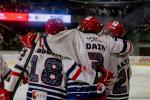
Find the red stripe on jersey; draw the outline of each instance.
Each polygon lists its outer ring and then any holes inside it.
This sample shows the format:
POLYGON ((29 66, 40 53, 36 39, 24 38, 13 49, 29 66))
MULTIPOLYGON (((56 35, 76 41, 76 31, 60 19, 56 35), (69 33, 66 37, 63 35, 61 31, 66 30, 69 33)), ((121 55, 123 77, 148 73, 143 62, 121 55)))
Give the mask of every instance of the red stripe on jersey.
POLYGON ((72 80, 76 80, 80 74, 81 72, 81 68, 83 67, 79 67, 79 68, 72 78, 72 80))
POLYGON ((16 76, 20 76, 20 73, 16 72, 14 72, 13 70, 12 75, 16 76))

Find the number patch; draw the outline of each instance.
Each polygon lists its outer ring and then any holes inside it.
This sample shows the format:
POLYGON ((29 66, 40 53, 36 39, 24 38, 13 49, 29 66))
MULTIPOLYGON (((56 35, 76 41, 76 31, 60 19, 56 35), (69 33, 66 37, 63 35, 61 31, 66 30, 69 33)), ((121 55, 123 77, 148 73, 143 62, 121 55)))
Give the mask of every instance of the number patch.
POLYGON ((101 53, 89 52, 88 53, 89 59, 91 60, 92 64, 92 68, 95 69, 99 69, 100 66, 101 67, 102 66, 103 68, 104 59, 103 55, 101 53), (97 68, 97 67, 98 67, 98 68, 97 68))
POLYGON ((120 71, 118 77, 119 80, 118 81, 114 86, 113 89, 113 93, 116 94, 126 93, 127 91, 127 86, 123 86, 123 85, 126 81, 126 74, 125 69, 124 69, 120 71))
POLYGON ((61 74, 62 70, 62 64, 60 60, 58 59, 52 58, 48 58, 45 63, 45 68, 42 73, 42 77, 41 75, 42 78, 41 78, 43 82, 44 83, 48 85, 55 86, 60 86, 62 81, 62 72, 61 74))
MULTIPOLYGON (((41 79, 44 84, 52 86, 60 86, 61 84, 63 75, 62 74, 62 64, 61 60, 54 58, 48 58, 45 62, 45 66, 43 66, 44 68, 41 75, 41 79)), ((33 82, 38 82, 39 77, 36 73, 36 66, 39 66, 37 65, 38 57, 37 55, 33 55, 32 59, 31 60, 31 70, 29 74, 29 80, 33 82)))
POLYGON ((113 88, 113 93, 116 94, 127 93, 128 90, 126 89, 129 88, 125 85, 123 84, 130 84, 125 82, 130 82, 128 81, 129 79, 129 68, 125 68, 128 66, 125 66, 129 64, 129 59, 126 59, 122 62, 120 63, 122 64, 117 66, 118 70, 119 73, 117 78, 118 80, 115 84, 113 88))

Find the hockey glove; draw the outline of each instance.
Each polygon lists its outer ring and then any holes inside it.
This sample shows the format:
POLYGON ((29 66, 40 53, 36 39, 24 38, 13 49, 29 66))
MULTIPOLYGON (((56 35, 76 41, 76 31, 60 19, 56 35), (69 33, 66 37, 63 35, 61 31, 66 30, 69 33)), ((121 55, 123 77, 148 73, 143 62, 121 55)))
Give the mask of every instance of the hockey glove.
POLYGON ((11 100, 11 92, 10 92, 5 89, 0 89, 0 100, 11 100))
POLYGON ((30 33, 24 36, 22 36, 22 42, 24 46, 28 48, 32 48, 33 44, 34 41, 37 35, 36 34, 32 34, 30 33))
POLYGON ((102 93, 105 89, 105 85, 106 87, 110 82, 113 75, 113 74, 106 69, 106 68, 103 67, 101 68, 97 71, 96 79, 95 77, 95 82, 93 83, 97 84, 97 91, 98 93, 102 93))
POLYGON ((98 83, 102 83, 106 86, 108 86, 110 82, 112 77, 113 77, 113 74, 105 68, 103 67, 104 68, 100 68, 101 74, 102 72, 102 76, 98 81, 98 83))

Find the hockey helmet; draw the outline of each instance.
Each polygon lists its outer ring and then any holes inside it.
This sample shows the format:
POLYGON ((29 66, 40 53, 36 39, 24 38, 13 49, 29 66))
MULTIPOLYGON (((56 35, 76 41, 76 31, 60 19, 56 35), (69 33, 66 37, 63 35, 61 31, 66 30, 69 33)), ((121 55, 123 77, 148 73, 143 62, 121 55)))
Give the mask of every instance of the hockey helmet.
POLYGON ((45 26, 45 30, 46 34, 49 34, 54 35, 60 32, 61 31, 63 31, 65 29, 63 21, 59 18, 52 18, 54 19, 50 19, 46 22, 45 26))
POLYGON ((113 21, 115 20, 111 21, 107 23, 106 24, 105 26, 106 30, 110 31, 112 36, 113 36, 117 37, 122 38, 127 31, 124 26, 124 25, 120 23, 117 21, 113 21))
POLYGON ((78 28, 81 32, 88 33, 96 33, 96 34, 101 31, 101 27, 102 28, 99 20, 92 16, 88 16, 88 17, 81 19, 80 23, 79 24, 78 28))

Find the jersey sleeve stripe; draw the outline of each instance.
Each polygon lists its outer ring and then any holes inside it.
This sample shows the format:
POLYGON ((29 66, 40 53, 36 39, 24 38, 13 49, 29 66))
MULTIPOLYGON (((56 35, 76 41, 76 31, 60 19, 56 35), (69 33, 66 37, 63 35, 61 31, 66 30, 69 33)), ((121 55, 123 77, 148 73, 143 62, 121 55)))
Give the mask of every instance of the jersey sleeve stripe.
POLYGON ((52 50, 50 49, 46 39, 47 35, 43 37, 45 48, 46 46, 47 50, 51 50, 50 51, 52 50))
MULTIPOLYGON (((14 68, 18 69, 18 70, 22 71, 23 69, 21 66, 17 65, 16 64, 14 68)), ((28 75, 28 71, 26 70, 25 71, 28 75)))
POLYGON ((15 65, 14 69, 15 68, 20 70, 24 69, 18 65, 15 65))
POLYGON ((59 91, 65 93, 66 93, 66 91, 62 89, 56 87, 50 86, 46 86, 41 84, 31 83, 29 81, 29 87, 34 86, 38 88, 39 87, 40 88, 41 87, 42 88, 54 90, 59 91))
POLYGON ((74 71, 77 65, 75 62, 71 67, 66 73, 66 76, 69 77, 69 76, 73 71, 73 69, 74 71))
POLYGON ((28 97, 32 98, 34 92, 38 92, 39 91, 48 93, 47 94, 47 99, 46 100, 64 100, 66 98, 66 94, 65 93, 61 93, 60 91, 51 90, 49 87, 49 89, 38 87, 33 86, 29 87, 27 94, 28 97), (52 99, 52 98, 53 98, 54 99, 52 99))
POLYGON ((16 72, 13 71, 12 74, 14 76, 20 76, 20 73, 16 72))
POLYGON ((73 75, 72 80, 76 80, 80 74, 82 70, 80 69, 83 67, 79 67, 79 68, 75 74, 73 75))

